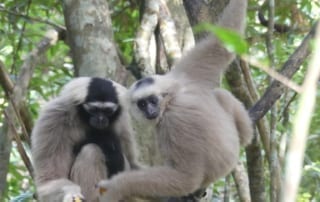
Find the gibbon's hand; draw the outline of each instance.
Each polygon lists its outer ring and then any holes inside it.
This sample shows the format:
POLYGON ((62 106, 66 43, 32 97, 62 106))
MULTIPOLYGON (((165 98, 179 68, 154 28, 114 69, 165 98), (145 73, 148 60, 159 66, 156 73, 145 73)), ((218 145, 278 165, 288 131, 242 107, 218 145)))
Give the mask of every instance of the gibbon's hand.
POLYGON ((62 190, 64 194, 62 202, 84 202, 86 201, 82 194, 81 195, 80 187, 77 185, 66 185, 62 187, 62 190))
POLYGON ((83 196, 80 192, 80 190, 79 188, 72 185, 67 185, 69 186, 64 186, 62 189, 64 193, 63 202, 85 202, 85 198, 83 196))
POLYGON ((84 202, 86 201, 82 195, 81 194, 79 195, 75 194, 77 195, 71 194, 66 194, 63 199, 63 202, 84 202))
POLYGON ((119 193, 115 188, 116 187, 112 185, 112 181, 110 180, 102 180, 97 184, 97 188, 99 192, 99 201, 102 202, 118 202, 122 199, 119 193))

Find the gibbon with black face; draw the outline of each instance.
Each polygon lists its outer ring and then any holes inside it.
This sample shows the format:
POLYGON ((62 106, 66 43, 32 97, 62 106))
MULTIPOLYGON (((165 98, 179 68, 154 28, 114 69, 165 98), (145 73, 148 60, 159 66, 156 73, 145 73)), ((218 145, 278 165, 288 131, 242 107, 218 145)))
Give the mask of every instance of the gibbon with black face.
MULTIPOLYGON (((141 196, 178 197, 185 196, 207 186, 216 180, 228 174, 235 166, 239 157, 240 146, 249 144, 253 135, 253 130, 250 118, 243 105, 232 95, 227 91, 217 88, 222 74, 234 57, 234 55, 225 49, 221 43, 214 37, 209 37, 198 44, 178 62, 172 70, 165 75, 156 75, 139 80, 130 88, 128 97, 131 105, 131 111, 134 118, 155 127, 156 136, 160 152, 166 163, 161 166, 157 166, 147 169, 120 173, 109 180, 104 180, 99 183, 100 190, 105 191, 101 196, 101 201, 110 202, 117 202, 125 197, 133 195, 141 196)), ((247 0, 230 0, 219 20, 218 24, 243 34, 247 4, 247 0)))
POLYGON ((125 94, 127 90, 120 85, 110 80, 99 78, 80 77, 72 80, 65 85, 59 96, 50 101, 42 110, 33 130, 32 137, 32 154, 37 191, 39 200, 44 202, 59 201, 71 202, 75 200, 98 201, 98 194, 95 188, 96 183, 103 179, 109 178, 117 173, 126 169, 139 167, 136 157, 135 146, 127 108, 123 102, 125 94))

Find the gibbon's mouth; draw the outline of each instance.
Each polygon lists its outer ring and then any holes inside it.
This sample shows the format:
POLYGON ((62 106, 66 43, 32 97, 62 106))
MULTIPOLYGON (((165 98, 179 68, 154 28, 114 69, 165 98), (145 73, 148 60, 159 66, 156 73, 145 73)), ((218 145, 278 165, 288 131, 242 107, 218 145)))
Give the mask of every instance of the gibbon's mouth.
POLYGON ((148 113, 144 116, 149 120, 152 120, 157 118, 159 114, 159 112, 157 111, 152 112, 154 113, 148 113))

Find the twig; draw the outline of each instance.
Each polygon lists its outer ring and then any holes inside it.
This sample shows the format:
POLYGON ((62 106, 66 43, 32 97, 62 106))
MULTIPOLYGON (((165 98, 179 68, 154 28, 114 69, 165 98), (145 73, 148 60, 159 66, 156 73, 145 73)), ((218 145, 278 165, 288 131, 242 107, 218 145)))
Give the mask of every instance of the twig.
MULTIPOLYGON (((18 39, 19 37, 17 45, 14 49, 13 54, 13 61, 11 67, 12 70, 16 69, 15 66, 16 66, 16 62, 18 57, 18 53, 21 48, 23 39, 25 32, 26 24, 27 24, 25 20, 22 24, 22 27, 20 31, 19 29, 19 34, 20 32, 18 39)), ((28 15, 30 7, 31 3, 31 0, 28 0, 28 2, 26 8, 26 12, 28 15)))
POLYGON ((18 150, 21 157, 28 170, 31 177, 33 177, 32 166, 31 162, 26 152, 22 143, 22 141, 19 134, 18 133, 13 121, 6 111, 5 109, 4 112, 5 118, 6 118, 9 125, 12 130, 14 136, 15 142, 16 140, 18 150))
POLYGON ((299 93, 303 92, 301 86, 298 85, 286 77, 282 75, 276 71, 272 69, 253 58, 244 55, 243 57, 242 55, 242 59, 246 61, 253 66, 258 68, 264 71, 270 76, 280 82, 284 85, 299 93))
POLYGON ((283 202, 292 202, 296 201, 296 197, 300 181, 302 170, 302 166, 303 162, 306 143, 312 115, 315 105, 317 90, 317 84, 320 74, 320 27, 318 24, 316 34, 316 38, 314 46, 315 49, 303 85, 303 91, 300 98, 298 110, 293 124, 293 132, 292 137, 287 155, 287 159, 285 178, 285 184, 282 199, 283 202))
POLYGON ((4 63, 0 60, 0 84, 2 87, 7 97, 12 93, 14 85, 8 74, 5 69, 4 63))
MULTIPOLYGON (((31 135, 31 131, 28 132, 26 128, 25 123, 21 117, 21 115, 13 99, 12 100, 12 96, 9 96, 10 104, 11 104, 15 115, 22 129, 22 135, 24 139, 28 144, 30 147, 31 145, 31 137, 30 139, 31 135)), ((30 117, 31 119, 31 116, 30 117)))
MULTIPOLYGON (((274 80, 260 99, 249 111, 251 118, 255 122, 265 115, 265 114, 273 105, 280 97, 283 93, 286 88, 286 86, 282 84, 278 81, 274 80)), ((309 46, 310 48, 310 40, 314 37, 316 25, 314 25, 312 29, 304 39, 300 45, 289 58, 282 67, 281 74, 286 76, 287 78, 291 78, 295 72, 299 69, 303 62, 310 53, 309 46)))
POLYGON ((0 6, 0 12, 3 12, 20 17, 31 21, 42 23, 46 24, 51 26, 58 31, 63 30, 65 30, 65 27, 61 25, 55 23, 48 20, 44 20, 39 18, 31 17, 27 15, 25 15, 8 10, 0 6))
MULTIPOLYGON (((22 65, 20 73, 17 80, 13 91, 13 95, 14 101, 16 104, 22 101, 25 94, 26 94, 29 83, 32 77, 32 75, 40 56, 43 55, 48 48, 56 43, 58 39, 58 32, 55 30, 49 30, 44 37, 37 45, 37 47, 30 52, 27 56, 22 65)), ((20 106, 19 104, 16 106, 20 106)))
MULTIPOLYGON (((13 103, 12 97, 14 86, 14 85, 8 74, 5 70, 5 68, 4 64, 0 61, 0 84, 4 90, 6 97, 9 101, 13 103)), ((23 99, 20 104, 19 108, 15 107, 15 110, 19 109, 19 113, 17 113, 17 116, 20 117, 21 122, 20 122, 24 127, 22 128, 25 128, 26 132, 25 134, 30 134, 32 129, 33 124, 32 123, 32 118, 30 112, 28 111, 26 102, 23 99)))

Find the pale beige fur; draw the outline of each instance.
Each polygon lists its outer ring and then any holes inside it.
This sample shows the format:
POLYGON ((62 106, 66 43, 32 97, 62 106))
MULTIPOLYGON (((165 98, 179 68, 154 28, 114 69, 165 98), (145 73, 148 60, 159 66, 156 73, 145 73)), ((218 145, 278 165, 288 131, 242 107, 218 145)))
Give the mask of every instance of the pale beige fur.
MULTIPOLYGON (((32 155, 35 179, 39 201, 48 202, 60 201, 71 202, 73 197, 80 197, 84 196, 86 200, 90 202, 97 201, 97 190, 93 187, 99 180, 107 178, 107 170, 102 152, 99 147, 93 144, 89 144, 83 147, 77 158, 73 157, 73 145, 77 144, 85 135, 85 129, 77 114, 76 105, 83 103, 88 92, 88 86, 91 78, 87 77, 81 77, 72 80, 64 86, 59 96, 53 99, 44 106, 34 127, 32 134, 32 155)), ((120 104, 122 108, 122 112, 115 128, 120 138, 121 145, 125 156, 131 167, 139 167, 136 158, 136 146, 133 137, 133 131, 129 117, 128 109, 123 104, 126 89, 117 83, 113 82, 119 97, 120 104)))
MULTIPOLYGON (((244 107, 236 98, 226 91, 221 89, 211 90, 219 86, 220 76, 234 58, 234 54, 227 51, 215 37, 209 37, 197 45, 178 62, 173 70, 164 76, 156 75, 152 77, 155 82, 137 87, 135 83, 130 89, 128 97, 132 106, 131 111, 135 118, 144 120, 155 127, 159 150, 166 163, 162 166, 157 166, 137 171, 124 172, 115 176, 110 180, 104 180, 99 183, 99 187, 106 188, 107 192, 101 195, 101 201, 108 202, 117 202, 125 197, 133 195, 142 196, 185 196, 228 174, 235 166, 239 157, 240 144, 246 145, 252 140, 253 132, 250 118, 244 107), (159 116, 154 120, 145 120, 143 113, 137 108, 137 100, 154 94, 160 101, 161 111, 159 116)), ((244 30, 247 0, 230 0, 219 21, 219 25, 232 29, 242 34, 244 30)))

